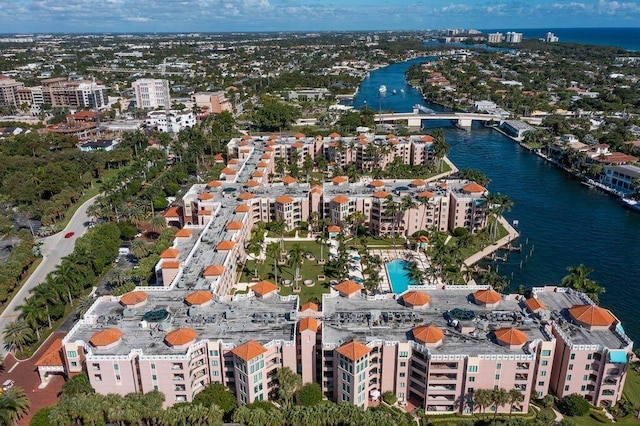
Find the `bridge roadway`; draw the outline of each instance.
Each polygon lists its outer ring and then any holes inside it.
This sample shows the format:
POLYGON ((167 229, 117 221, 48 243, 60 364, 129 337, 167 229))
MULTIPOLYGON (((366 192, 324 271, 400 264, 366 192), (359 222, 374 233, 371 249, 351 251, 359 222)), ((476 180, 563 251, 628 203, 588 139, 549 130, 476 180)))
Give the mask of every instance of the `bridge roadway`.
POLYGON ((420 127, 422 120, 448 120, 455 121, 458 127, 465 128, 470 128, 473 121, 481 121, 485 122, 494 121, 500 122, 505 120, 503 118, 492 114, 474 113, 444 112, 446 113, 422 113, 415 109, 410 113, 381 113, 375 115, 375 123, 393 123, 406 120, 409 127, 420 127))

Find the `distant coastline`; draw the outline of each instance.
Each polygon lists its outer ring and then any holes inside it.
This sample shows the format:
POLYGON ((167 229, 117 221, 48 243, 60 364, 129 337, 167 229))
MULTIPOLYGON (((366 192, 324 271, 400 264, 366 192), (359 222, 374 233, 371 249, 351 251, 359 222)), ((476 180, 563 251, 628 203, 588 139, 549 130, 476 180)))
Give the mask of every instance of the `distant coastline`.
POLYGON ((514 28, 488 29, 480 29, 483 33, 515 31, 523 33, 523 38, 544 38, 547 32, 551 32, 558 36, 561 42, 566 42, 592 45, 609 46, 622 48, 631 51, 640 51, 640 28, 617 28, 526 28, 522 29, 514 28))

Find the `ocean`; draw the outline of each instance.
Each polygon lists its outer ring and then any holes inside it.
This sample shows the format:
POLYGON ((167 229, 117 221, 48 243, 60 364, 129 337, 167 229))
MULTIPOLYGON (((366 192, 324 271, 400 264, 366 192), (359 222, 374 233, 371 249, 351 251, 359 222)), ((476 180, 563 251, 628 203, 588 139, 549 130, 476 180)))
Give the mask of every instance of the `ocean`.
POLYGON ((498 31, 504 33, 508 31, 523 32, 523 38, 544 38, 547 32, 551 32, 558 36, 560 42, 569 42, 593 45, 613 46, 623 48, 630 51, 640 51, 640 28, 569 28, 519 29, 510 28, 508 29, 485 29, 481 31, 484 33, 489 33, 498 31))

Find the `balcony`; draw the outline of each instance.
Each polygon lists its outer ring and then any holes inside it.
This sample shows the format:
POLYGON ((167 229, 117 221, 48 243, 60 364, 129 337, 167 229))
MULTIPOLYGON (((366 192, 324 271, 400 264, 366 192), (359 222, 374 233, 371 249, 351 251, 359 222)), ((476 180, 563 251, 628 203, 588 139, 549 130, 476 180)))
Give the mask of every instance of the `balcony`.
POLYGON ((457 375, 455 374, 430 374, 429 377, 429 381, 456 381, 457 379, 457 375))
POLYGON ((517 370, 528 370, 530 368, 530 364, 528 363, 517 363, 517 370))
POLYGON ((456 363, 431 363, 430 366, 430 370, 457 370, 458 368, 458 364, 456 363))
POLYGON ((435 392, 433 393, 442 392, 455 391, 457 386, 453 385, 429 385, 428 388, 429 393, 435 392))
POLYGON ((453 395, 441 395, 433 396, 429 395, 427 398, 427 402, 430 403, 454 403, 457 396, 453 395))
POLYGON ((516 374, 515 376, 515 380, 520 381, 524 381, 528 380, 528 374, 516 374))
POLYGON ((603 385, 608 385, 606 386, 613 385, 617 385, 617 379, 611 378, 607 378, 603 381, 603 385))

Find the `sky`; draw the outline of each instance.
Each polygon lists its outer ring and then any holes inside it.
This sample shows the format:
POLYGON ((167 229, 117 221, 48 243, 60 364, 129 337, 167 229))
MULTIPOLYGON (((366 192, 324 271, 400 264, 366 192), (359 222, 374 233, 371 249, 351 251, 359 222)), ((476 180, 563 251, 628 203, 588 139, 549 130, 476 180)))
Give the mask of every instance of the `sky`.
POLYGON ((552 0, 470 0, 461 1, 441 0, 0 0, 0 33, 65 32, 215 32, 357 30, 411 30, 457 28, 513 28, 640 27, 640 0, 594 0, 574 1, 552 0))

